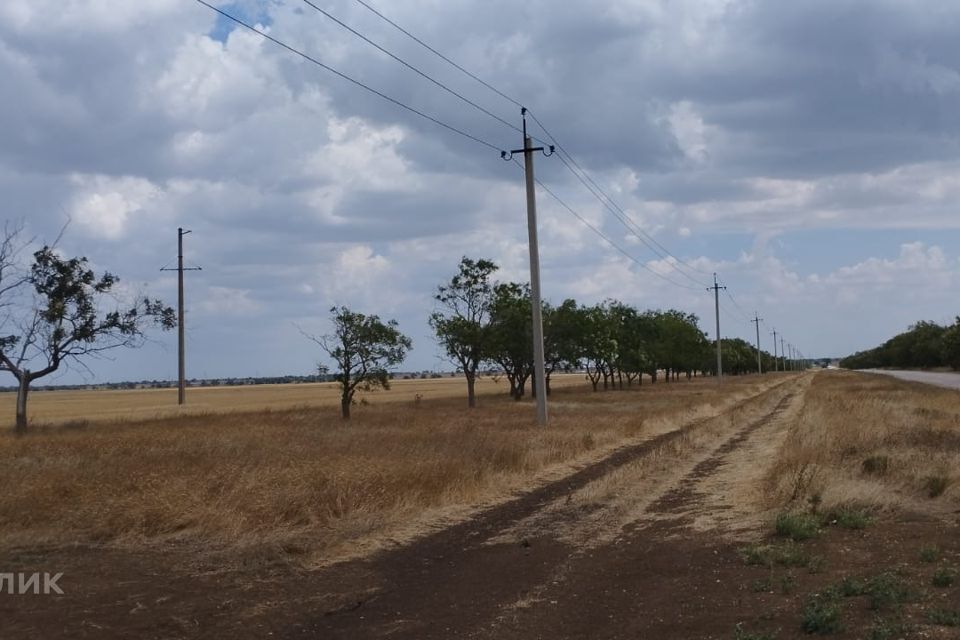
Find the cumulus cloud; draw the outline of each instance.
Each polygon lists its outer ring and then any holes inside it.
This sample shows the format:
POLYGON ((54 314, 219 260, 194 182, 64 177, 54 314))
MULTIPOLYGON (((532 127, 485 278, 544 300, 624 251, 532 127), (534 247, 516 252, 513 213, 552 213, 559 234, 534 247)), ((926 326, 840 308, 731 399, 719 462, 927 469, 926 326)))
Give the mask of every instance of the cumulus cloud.
MULTIPOLYGON (((632 223, 626 227, 554 158, 536 158, 536 174, 565 204, 539 191, 544 291, 553 299, 576 296, 590 303, 611 297, 644 306, 685 308, 709 318, 712 300, 698 283, 719 270, 743 307, 795 324, 798 336, 830 353, 851 350, 898 328, 908 312, 952 316, 945 292, 955 292, 957 247, 930 234, 960 232, 960 164, 955 157, 960 137, 960 9, 948 3, 852 2, 757 3, 740 0, 566 2, 494 0, 481 4, 393 2, 387 14, 534 111, 632 223), (908 286, 914 309, 885 315, 874 304, 879 294, 908 286), (831 240, 838 233, 890 234, 856 256, 831 240), (872 332, 847 333, 845 323, 868 316, 872 332), (590 224, 634 257, 628 260, 586 226, 590 224), (631 225, 638 225, 676 257, 651 244, 631 225), (846 310, 832 321, 823 304, 846 310)), ((169 298, 176 295, 172 278, 156 270, 175 257, 175 228, 190 228, 188 259, 205 270, 191 273, 188 289, 197 341, 216 345, 215 330, 251 345, 250 359, 280 374, 298 366, 281 353, 298 339, 291 323, 323 315, 330 304, 343 303, 394 316, 416 337, 415 364, 436 364, 425 321, 434 287, 452 274, 460 255, 488 256, 502 265, 501 279, 528 278, 523 172, 496 153, 384 101, 191 3, 169 0, 120 3, 103 0, 9 0, 0 5, 0 68, 9 100, 0 101, 0 183, 12 218, 24 217, 35 235, 52 238, 68 216, 75 222, 62 243, 65 251, 88 255, 125 278, 169 298), (268 323, 276 338, 254 340, 268 323)), ((519 133, 432 86, 296 0, 222 2, 276 36, 395 98, 505 149, 519 147, 519 133)), ((334 0, 328 10, 483 107, 519 126, 520 110, 445 65, 352 1, 334 0)), ((215 368, 243 366, 213 345, 206 353, 209 374, 246 373, 215 368)), ((102 363, 105 377, 135 376, 144 359, 102 363)), ((731 333, 749 330, 736 304, 726 299, 731 333)), ((531 119, 530 130, 540 139, 547 134, 531 119)))

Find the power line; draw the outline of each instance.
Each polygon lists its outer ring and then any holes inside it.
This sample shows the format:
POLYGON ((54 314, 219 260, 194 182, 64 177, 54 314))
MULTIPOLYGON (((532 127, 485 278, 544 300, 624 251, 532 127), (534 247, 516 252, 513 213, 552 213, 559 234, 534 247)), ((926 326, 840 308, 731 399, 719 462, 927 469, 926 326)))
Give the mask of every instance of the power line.
POLYGON ((738 311, 737 313, 744 321, 748 322, 752 322, 747 314, 729 291, 728 289, 725 289, 724 292, 734 305, 738 311))
MULTIPOLYGON (((629 215, 616 203, 560 143, 531 111, 531 117, 555 146, 566 156, 583 176, 612 205, 629 220, 629 215)), ((705 275, 709 274, 685 262, 674 255, 664 246, 651 235, 630 219, 630 224, 642 235, 659 248, 663 253, 662 257, 669 256, 692 271, 705 275)), ((684 274, 699 285, 703 285, 703 283, 692 278, 688 275, 684 274)), ((577 175, 573 168, 568 166, 571 172, 577 175)), ((650 247, 654 252, 659 254, 658 250, 650 247)), ((582 183, 583 179, 577 176, 582 183)), ((594 194, 599 200, 600 197, 594 194)))
MULTIPOLYGON (((688 264, 673 254, 652 236, 630 219, 628 214, 612 199, 548 130, 532 111, 528 111, 532 118, 554 145, 562 152, 559 156, 568 170, 634 235, 656 255, 665 261, 674 270, 684 276, 698 286, 703 286, 703 282, 694 278, 677 266, 682 265, 693 271, 704 275, 708 274, 688 264)), ((362 6, 447 63, 493 92, 516 106, 523 106, 519 101, 503 92, 457 63, 380 12, 363 0, 355 0, 362 6)), ((402 63, 407 64, 372 42, 375 46, 402 63)), ((313 6, 309 0, 303 0, 313 6)))
POLYGON ((518 107, 524 107, 521 103, 498 89, 455 62, 440 52, 387 17, 363 0, 355 0, 361 5, 386 22, 438 57, 485 87, 518 107))
POLYGON ((615 203, 609 203, 597 193, 591 184, 592 180, 587 176, 583 178, 571 165, 566 158, 575 163, 568 153, 564 152, 557 155, 564 165, 591 193, 626 229, 646 246, 659 258, 663 259, 673 269, 697 285, 702 287, 703 283, 695 279, 672 263, 667 255, 662 254, 644 237, 648 235, 637 227, 622 210, 618 213, 615 203))
MULTIPOLYGON (((631 261, 647 271, 669 283, 682 288, 695 291, 694 287, 688 286, 672 279, 665 275, 658 272, 645 263, 641 261, 624 249, 591 223, 555 193, 541 181, 537 178, 536 183, 565 209, 587 227, 608 244, 631 261)), ((514 163, 518 165, 522 171, 523 167, 514 158, 514 163)))
POLYGON ((521 129, 505 119, 497 115, 441 82, 437 80, 417 67, 393 53, 317 5, 310 0, 303 0, 303 2, 354 35, 435 85, 476 109, 517 132, 521 132, 521 129))
POLYGON ((237 17, 202 0, 195 1, 237 24, 255 33, 294 54, 373 94, 389 102, 461 136, 485 146, 498 152, 502 151, 502 148, 427 114, 392 97, 336 69, 266 33, 237 17))

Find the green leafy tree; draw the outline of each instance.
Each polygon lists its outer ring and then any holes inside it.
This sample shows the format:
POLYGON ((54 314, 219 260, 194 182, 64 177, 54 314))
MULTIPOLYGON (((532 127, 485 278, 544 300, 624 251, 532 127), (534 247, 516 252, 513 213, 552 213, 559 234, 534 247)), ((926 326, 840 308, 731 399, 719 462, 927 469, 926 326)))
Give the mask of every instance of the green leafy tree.
POLYGON ((16 332, 0 337, 0 369, 10 372, 18 382, 15 429, 22 434, 27 428, 27 401, 31 384, 71 363, 82 364, 85 359, 115 348, 141 346, 145 338, 144 330, 148 323, 154 323, 165 329, 176 327, 176 316, 173 309, 156 300, 143 297, 126 306, 120 307, 111 295, 119 278, 106 272, 98 277, 89 267, 86 257, 63 259, 52 247, 46 246, 33 254, 33 260, 28 273, 20 282, 28 289, 20 303, 8 309, 4 324, 5 332, 14 328, 16 332))
MULTIPOLYGON (((354 395, 357 389, 369 391, 379 387, 389 389, 389 370, 403 362, 412 345, 411 340, 399 331, 395 320, 390 320, 385 323, 376 315, 366 315, 342 306, 330 308, 331 318, 334 328, 332 333, 321 337, 307 336, 322 348, 334 362, 336 369, 334 380, 339 383, 341 391, 341 413, 344 420, 349 420, 354 395)), ((321 366, 321 371, 326 371, 325 367, 321 366)))
POLYGON ((510 385, 510 396, 519 401, 525 393, 526 383, 533 371, 532 309, 529 285, 514 283, 495 284, 490 310, 490 321, 485 351, 485 359, 494 362, 501 367, 510 385))
POLYGON ((943 362, 954 370, 960 370, 960 317, 957 317, 955 323, 947 328, 943 333, 941 341, 941 357, 943 362))
POLYGON ((587 376, 591 383, 594 391, 598 390, 599 381, 603 379, 605 390, 609 387, 611 364, 616 360, 618 349, 617 336, 606 305, 595 305, 583 309, 583 356, 587 376))
POLYGON ((429 323, 446 355, 463 373, 467 381, 468 406, 472 408, 476 406, 475 384, 478 370, 484 359, 489 331, 489 317, 494 287, 491 278, 498 268, 492 261, 483 259, 475 260, 463 256, 460 262, 458 271, 449 282, 438 287, 434 298, 444 309, 430 315, 429 323))
POLYGON ((546 390, 549 395, 551 377, 554 371, 579 369, 582 363, 584 348, 584 326, 582 310, 573 299, 567 299, 557 307, 544 304, 544 335, 546 390))

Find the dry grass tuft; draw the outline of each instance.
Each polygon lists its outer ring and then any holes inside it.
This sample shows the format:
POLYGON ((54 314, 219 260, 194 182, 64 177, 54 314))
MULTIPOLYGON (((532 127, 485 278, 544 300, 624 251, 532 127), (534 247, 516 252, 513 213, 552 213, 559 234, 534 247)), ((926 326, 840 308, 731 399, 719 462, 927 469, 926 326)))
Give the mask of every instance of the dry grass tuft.
POLYGON ((855 505, 875 509, 906 507, 934 512, 943 511, 960 498, 954 482, 960 463, 960 399, 955 391, 897 380, 889 377, 848 372, 824 372, 816 376, 806 396, 806 403, 765 479, 772 505, 801 507, 816 495, 826 509, 855 505))
POLYGON ((758 383, 748 378, 718 388, 708 380, 644 386, 642 390, 593 394, 581 389, 560 389, 554 394, 550 429, 534 428, 530 403, 487 397, 479 409, 467 413, 462 399, 438 399, 417 403, 383 403, 359 408, 351 423, 342 423, 332 409, 307 408, 160 417, 135 421, 35 427, 27 437, 0 436, 0 524, 0 547, 97 543, 133 547, 161 544, 186 545, 236 559, 295 559, 310 564, 355 554, 388 538, 416 535, 443 516, 462 517, 470 508, 503 498, 554 470, 594 458, 645 433, 702 413, 758 383))

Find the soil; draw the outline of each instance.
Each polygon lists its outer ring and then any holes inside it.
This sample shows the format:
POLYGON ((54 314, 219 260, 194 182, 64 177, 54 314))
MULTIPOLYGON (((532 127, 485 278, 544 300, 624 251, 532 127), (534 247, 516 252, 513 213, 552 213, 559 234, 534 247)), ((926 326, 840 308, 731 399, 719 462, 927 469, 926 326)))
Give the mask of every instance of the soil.
POLYGON ((837 638, 960 638, 960 628, 935 625, 928 620, 931 609, 960 612, 960 586, 933 587, 930 578, 940 566, 960 567, 960 517, 940 518, 907 514, 882 519, 859 531, 828 526, 817 538, 792 545, 814 559, 804 567, 749 565, 744 558, 744 548, 758 541, 781 547, 789 543, 770 537, 769 520, 750 521, 735 479, 751 473, 750 460, 783 433, 787 416, 802 406, 804 386, 800 384, 770 390, 771 402, 751 416, 706 440, 709 449, 671 463, 671 482, 653 482, 646 474, 621 484, 620 492, 634 493, 630 516, 605 519, 607 530, 590 532, 595 544, 572 543, 570 532, 606 508, 605 503, 573 501, 573 495, 704 427, 698 423, 619 450, 598 463, 490 509, 466 521, 369 557, 307 572, 292 564, 215 572, 197 564, 190 552, 166 547, 145 553, 106 548, 32 549, 0 554, 3 572, 63 572, 62 595, 0 595, 0 638, 255 638, 566 639, 807 638, 800 624, 809 601, 845 577, 895 576, 911 593, 900 602, 873 609, 866 595, 841 600, 843 630, 833 633, 837 638), (920 548, 935 545, 939 551, 933 562, 920 561, 920 548))

